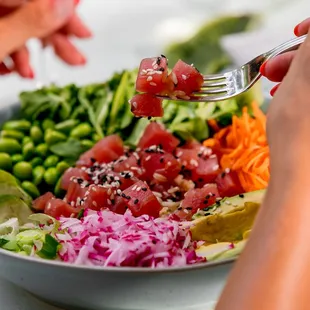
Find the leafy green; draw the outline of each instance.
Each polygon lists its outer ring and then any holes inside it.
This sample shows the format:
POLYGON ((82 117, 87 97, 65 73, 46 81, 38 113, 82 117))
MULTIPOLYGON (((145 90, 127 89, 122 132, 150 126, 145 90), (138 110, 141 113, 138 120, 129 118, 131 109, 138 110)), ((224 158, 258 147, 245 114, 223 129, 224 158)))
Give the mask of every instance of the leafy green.
POLYGON ((77 160, 82 153, 85 152, 85 149, 82 145, 80 141, 75 139, 68 139, 68 140, 64 142, 60 142, 51 146, 50 147, 50 151, 56 155, 66 158, 70 158, 76 160, 77 160))

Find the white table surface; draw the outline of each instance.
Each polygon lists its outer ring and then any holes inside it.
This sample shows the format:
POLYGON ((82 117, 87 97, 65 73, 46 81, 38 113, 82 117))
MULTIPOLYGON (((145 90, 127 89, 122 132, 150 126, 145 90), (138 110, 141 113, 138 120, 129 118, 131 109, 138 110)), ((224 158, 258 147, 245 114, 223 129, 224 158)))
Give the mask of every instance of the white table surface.
MULTIPOLYGON (((80 84, 104 80, 116 70, 135 67, 142 57, 159 54, 167 43, 176 38, 182 39, 192 34, 199 25, 201 21, 210 19, 221 13, 242 12, 256 11, 262 13, 262 19, 264 26, 260 31, 252 34, 246 34, 242 37, 234 36, 224 39, 223 44, 231 54, 236 63, 241 63, 292 36, 292 28, 300 21, 310 15, 310 0, 261 0, 257 1, 241 0, 224 0, 218 1, 206 0, 90 0, 84 1, 79 10, 93 30, 95 37, 87 42, 77 42, 89 59, 88 65, 84 68, 70 68, 54 58, 50 55, 47 57, 49 76, 56 79, 60 85, 72 82, 80 84)), ((20 289, 5 281, 0 279, 0 310, 56 310, 56 308, 46 305, 20 289)), ((18 91, 35 88, 35 81, 25 81, 16 76, 0 78, 0 91, 2 98, 16 98, 18 91)), ((37 70, 39 63, 36 45, 34 41, 29 45, 33 53, 32 62, 37 70)), ((0 105, 5 105, 7 101, 2 99, 0 105)))

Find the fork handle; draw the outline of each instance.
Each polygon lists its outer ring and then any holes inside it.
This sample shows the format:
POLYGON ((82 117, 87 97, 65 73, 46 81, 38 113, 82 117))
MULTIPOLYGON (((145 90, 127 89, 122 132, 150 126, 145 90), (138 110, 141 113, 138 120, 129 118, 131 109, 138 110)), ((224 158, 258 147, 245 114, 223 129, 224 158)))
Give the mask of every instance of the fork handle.
POLYGON ((265 57, 268 59, 272 58, 276 56, 284 53, 290 51, 297 50, 301 44, 305 41, 307 35, 303 35, 303 36, 292 39, 276 47, 265 54, 265 57))

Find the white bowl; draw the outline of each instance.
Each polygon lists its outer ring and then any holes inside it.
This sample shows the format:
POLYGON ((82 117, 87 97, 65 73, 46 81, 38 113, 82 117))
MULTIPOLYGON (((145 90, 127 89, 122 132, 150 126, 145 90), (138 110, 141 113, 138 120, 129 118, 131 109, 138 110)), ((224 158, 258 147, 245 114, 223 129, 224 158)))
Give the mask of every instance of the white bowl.
MULTIPOLYGON (((0 276, 22 288, 39 298, 52 304, 66 309, 109 310, 158 310, 162 309, 169 310, 209 310, 217 299, 225 283, 227 277, 233 265, 233 260, 224 261, 188 266, 184 268, 155 269, 141 268, 105 268, 78 266, 56 261, 51 261, 22 256, 0 249, 0 276)), ((18 114, 19 104, 14 103, 0 107, 0 124, 18 114)))

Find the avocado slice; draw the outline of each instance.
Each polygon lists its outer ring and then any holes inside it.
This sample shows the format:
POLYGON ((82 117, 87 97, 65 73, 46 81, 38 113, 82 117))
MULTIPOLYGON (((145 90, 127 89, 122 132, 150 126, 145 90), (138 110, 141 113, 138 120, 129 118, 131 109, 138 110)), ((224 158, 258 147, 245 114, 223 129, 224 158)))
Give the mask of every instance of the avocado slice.
POLYGON ((197 249, 196 251, 197 255, 201 257, 205 257, 208 261, 212 261, 221 259, 225 259, 234 258, 240 254, 244 248, 247 240, 243 240, 237 243, 223 242, 209 245, 204 245, 197 249))
POLYGON ((0 198, 2 194, 3 195, 12 195, 17 197, 24 201, 28 206, 29 207, 31 206, 32 198, 19 186, 15 177, 9 173, 3 170, 0 170, 0 198))
POLYGON ((263 190, 259 190, 238 195, 231 197, 226 197, 222 199, 215 204, 209 207, 204 209, 197 212, 193 217, 194 220, 202 217, 217 214, 223 214, 236 210, 236 207, 240 207, 245 205, 246 202, 251 202, 261 204, 264 198, 266 191, 264 188, 263 190))
POLYGON ((27 204, 18 197, 13 195, 0 195, 0 223, 2 223, 12 218, 18 218, 20 225, 22 225, 29 221, 28 218, 32 213, 32 212, 27 204))
POLYGON ((208 243, 229 242, 233 242, 243 240, 243 236, 245 232, 249 231, 252 227, 260 206, 260 203, 254 202, 245 202, 242 206, 238 206, 229 211, 222 213, 216 213, 212 215, 201 217, 195 220, 194 221, 191 230, 193 240, 202 240, 208 243))

